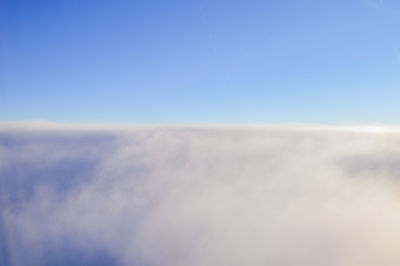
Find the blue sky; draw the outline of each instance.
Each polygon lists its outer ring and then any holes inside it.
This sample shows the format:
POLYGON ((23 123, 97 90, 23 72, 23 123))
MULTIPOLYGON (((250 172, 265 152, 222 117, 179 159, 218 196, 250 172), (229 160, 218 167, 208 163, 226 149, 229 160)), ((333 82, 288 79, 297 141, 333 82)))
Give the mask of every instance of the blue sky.
POLYGON ((400 123, 400 2, 393 0, 346 0, 324 1, 309 0, 255 1, 189 0, 175 1, 46 1, 1 0, 0 5, 0 121, 49 120, 58 122, 109 123, 400 123))

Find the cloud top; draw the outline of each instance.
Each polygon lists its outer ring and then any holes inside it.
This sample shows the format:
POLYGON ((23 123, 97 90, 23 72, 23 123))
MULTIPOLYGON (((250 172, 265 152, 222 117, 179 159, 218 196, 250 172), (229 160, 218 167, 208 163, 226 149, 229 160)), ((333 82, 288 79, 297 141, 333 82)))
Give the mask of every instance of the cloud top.
POLYGON ((47 125, 18 125, 2 124, 0 128, 0 265, 172 265, 176 266, 193 265, 308 265, 357 266, 398 265, 400 258, 397 247, 400 240, 400 194, 399 186, 400 164, 400 132, 394 127, 250 126, 208 126, 90 127, 47 125))

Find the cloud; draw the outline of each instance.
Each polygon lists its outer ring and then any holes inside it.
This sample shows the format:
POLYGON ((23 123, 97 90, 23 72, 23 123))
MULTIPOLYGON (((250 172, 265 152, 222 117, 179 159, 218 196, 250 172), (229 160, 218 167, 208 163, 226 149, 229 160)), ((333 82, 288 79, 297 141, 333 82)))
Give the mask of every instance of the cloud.
POLYGON ((311 266, 322 265, 343 266, 398 265, 400 258, 397 247, 400 240, 400 132, 397 128, 367 127, 268 126, 212 126, 96 127, 60 126, 55 124, 18 126, 8 124, 0 126, 0 264, 9 265, 196 265, 284 265, 311 266))

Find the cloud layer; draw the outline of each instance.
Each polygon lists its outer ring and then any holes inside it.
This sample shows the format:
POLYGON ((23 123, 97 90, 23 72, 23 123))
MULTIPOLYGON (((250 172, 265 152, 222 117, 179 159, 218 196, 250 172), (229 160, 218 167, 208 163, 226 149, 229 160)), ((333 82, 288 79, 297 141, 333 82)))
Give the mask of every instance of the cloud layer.
POLYGON ((102 127, 96 128, 45 124, 37 125, 9 125, 0 125, 0 265, 114 265, 219 266, 223 265, 338 266, 354 266, 399 265, 400 221, 400 133, 399 129, 280 126, 129 127, 102 127))

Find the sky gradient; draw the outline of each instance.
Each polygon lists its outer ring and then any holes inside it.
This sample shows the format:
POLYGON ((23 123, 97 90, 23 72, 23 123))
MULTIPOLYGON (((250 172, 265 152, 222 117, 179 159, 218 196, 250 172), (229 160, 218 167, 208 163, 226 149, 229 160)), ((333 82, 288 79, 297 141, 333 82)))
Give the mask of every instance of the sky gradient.
POLYGON ((400 3, 394 0, 280 1, 196 1, 50 1, 2 0, 0 4, 0 121, 47 120, 58 122, 97 123, 329 123, 399 123, 400 75, 400 3))

